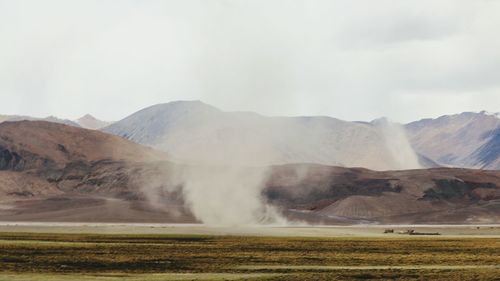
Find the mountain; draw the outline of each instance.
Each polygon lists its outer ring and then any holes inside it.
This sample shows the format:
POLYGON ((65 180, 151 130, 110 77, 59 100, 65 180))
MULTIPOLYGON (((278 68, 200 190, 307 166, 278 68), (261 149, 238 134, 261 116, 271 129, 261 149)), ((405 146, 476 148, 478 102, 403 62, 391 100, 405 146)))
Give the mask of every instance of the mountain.
POLYGON ((150 221, 195 221, 189 214, 182 215, 183 202, 175 202, 175 195, 166 203, 162 201, 161 208, 154 209, 147 199, 168 182, 168 169, 170 164, 166 161, 167 157, 164 153, 127 141, 122 138, 95 131, 43 121, 20 121, 0 123, 0 220, 55 221, 117 221, 140 222, 146 218, 150 221), (167 212, 169 208, 175 209, 176 218, 167 212))
POLYGON ((260 165, 294 163, 313 163, 352 167, 360 166, 380 170, 416 168, 420 167, 418 156, 413 151, 404 134, 404 130, 397 125, 389 122, 350 122, 328 117, 269 117, 247 112, 224 112, 216 108, 198 101, 179 101, 147 107, 101 130, 105 132, 117 135, 140 144, 148 145, 167 152, 176 160, 188 163, 229 165, 233 164, 260 165))
POLYGON ((264 193, 269 203, 283 208, 288 217, 317 222, 372 223, 401 224, 480 223, 497 223, 500 219, 500 171, 489 171, 443 168, 415 170, 378 172, 360 168, 344 168, 309 164, 296 165, 275 166, 264 193))
POLYGON ((113 122, 108 122, 97 119, 91 115, 87 114, 76 120, 75 121, 78 125, 84 128, 89 129, 97 130, 110 125, 113 122))
POLYGON ((80 127, 80 125, 73 121, 66 119, 61 119, 54 116, 49 116, 45 118, 39 118, 27 116, 15 115, 0 115, 0 123, 7 121, 19 121, 28 120, 33 121, 37 120, 51 122, 63 124, 76 127, 80 127))
POLYGON ((0 123, 0 221, 62 221, 85 222, 155 222, 190 223, 204 221, 203 212, 214 212, 216 220, 227 216, 237 219, 254 214, 241 212, 255 209, 248 205, 254 202, 259 209, 264 204, 272 207, 288 220, 327 224, 350 223, 497 223, 500 219, 500 171, 493 171, 441 168, 435 169, 379 172, 361 168, 349 168, 312 164, 298 164, 276 165, 268 167, 255 178, 250 177, 258 168, 241 166, 235 170, 234 166, 217 166, 184 165, 171 162, 171 157, 165 153, 101 132, 41 121, 21 121, 0 123))
POLYGON ((490 114, 484 111, 479 113, 467 112, 454 115, 447 115, 434 119, 425 119, 407 124, 405 127, 411 143, 414 149, 420 154, 444 166, 471 168, 494 169, 500 169, 500 119, 498 114, 490 114))

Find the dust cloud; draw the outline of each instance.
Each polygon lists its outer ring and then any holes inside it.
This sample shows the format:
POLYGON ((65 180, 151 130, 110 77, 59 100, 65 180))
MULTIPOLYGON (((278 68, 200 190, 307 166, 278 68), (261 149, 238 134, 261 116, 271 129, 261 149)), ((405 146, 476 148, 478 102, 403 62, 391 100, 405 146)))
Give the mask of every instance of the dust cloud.
POLYGON ((183 171, 183 192, 187 205, 196 217, 206 224, 215 225, 241 225, 264 224, 283 224, 287 222, 274 207, 267 205, 261 195, 263 189, 268 177, 268 168, 245 167, 239 166, 226 166, 206 167, 192 166, 183 171))
MULTIPOLYGON (((197 219, 206 224, 219 225, 288 224, 287 220, 280 213, 279 209, 266 203, 263 193, 273 171, 273 165, 289 163, 314 163, 336 165, 335 156, 339 157, 348 166, 361 166, 369 164, 371 169, 411 169, 420 167, 417 156, 413 150, 401 126, 386 120, 379 120, 368 127, 376 132, 371 136, 377 136, 378 140, 375 146, 355 140, 349 141, 347 137, 348 128, 335 123, 338 130, 336 142, 346 149, 333 150, 325 148, 322 143, 333 140, 324 138, 332 135, 325 125, 326 119, 318 123, 307 121, 291 122, 281 118, 271 120, 272 125, 266 124, 260 116, 244 116, 245 122, 223 121, 212 122, 190 127, 192 137, 187 139, 185 130, 170 135, 163 147, 179 147, 169 152, 177 156, 175 162, 182 164, 172 172, 170 178, 177 181, 169 186, 182 187, 181 191, 185 205, 197 219), (383 155, 390 155, 384 160, 383 155), (243 128, 236 125, 245 124, 243 128), (364 150, 359 148, 369 146, 364 150), (275 142, 269 140, 280 140, 275 142)), ((301 169, 296 171, 299 181, 308 174, 303 166, 297 165, 301 169)))
POLYGON ((386 118, 382 118, 374 121, 375 126, 378 127, 386 143, 386 147, 393 159, 394 163, 394 169, 402 170, 405 169, 417 169, 422 168, 416 153, 412 147, 406 134, 405 130, 402 125, 392 122, 386 118))

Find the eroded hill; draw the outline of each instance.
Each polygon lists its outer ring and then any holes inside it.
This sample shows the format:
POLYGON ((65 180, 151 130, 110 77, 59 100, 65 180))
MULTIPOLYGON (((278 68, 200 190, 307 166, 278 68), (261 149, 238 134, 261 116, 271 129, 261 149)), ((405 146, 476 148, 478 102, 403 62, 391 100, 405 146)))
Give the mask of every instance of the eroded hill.
MULTIPOLYGON (((291 164, 266 167, 258 180, 249 177, 256 169, 240 167, 239 174, 228 175, 234 168, 224 167, 192 166, 169 162, 168 155, 150 148, 133 143, 119 137, 96 131, 41 121, 22 121, 0 123, 0 221, 65 221, 90 222, 199 222, 199 199, 208 207, 229 205, 243 208, 253 200, 274 208, 289 220, 328 224, 345 223, 497 223, 500 219, 500 171, 494 171, 444 168, 381 172, 358 168, 345 168, 313 164, 291 164), (192 178, 185 178, 192 170, 204 171, 196 186, 205 192, 197 200, 193 200, 192 178), (231 194, 239 181, 246 181, 244 188, 254 188, 253 192, 231 194), (220 185, 225 185, 228 189, 220 191, 220 185), (218 178, 212 172, 217 170, 218 178)), ((224 207, 214 213, 214 218, 224 217, 224 207)))

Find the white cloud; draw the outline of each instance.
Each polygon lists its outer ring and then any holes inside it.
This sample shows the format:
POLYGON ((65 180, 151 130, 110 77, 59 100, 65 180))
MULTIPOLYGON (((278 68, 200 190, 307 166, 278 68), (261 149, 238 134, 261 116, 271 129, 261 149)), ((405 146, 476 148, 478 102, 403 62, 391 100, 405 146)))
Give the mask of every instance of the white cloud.
POLYGON ((384 115, 400 121, 408 121, 422 117, 480 109, 499 111, 500 40, 496 31, 500 23, 500 1, 459 1, 455 0, 401 1, 394 0, 336 1, 307 0, 295 1, 278 0, 264 1, 253 0, 211 1, 194 0, 162 1, 53 1, 0 0, 0 112, 42 116, 51 114, 63 117, 75 118, 88 112, 105 119, 119 119, 145 106, 180 99, 200 99, 226 110, 250 110, 272 115, 328 115, 351 120, 368 120, 384 115))

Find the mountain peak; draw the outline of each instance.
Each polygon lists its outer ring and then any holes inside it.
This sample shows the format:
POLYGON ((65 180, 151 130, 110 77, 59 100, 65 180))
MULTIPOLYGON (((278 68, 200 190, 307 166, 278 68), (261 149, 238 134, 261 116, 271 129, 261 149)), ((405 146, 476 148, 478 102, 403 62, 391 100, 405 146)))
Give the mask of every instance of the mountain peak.
POLYGON ((91 129, 96 130, 107 126, 111 124, 110 122, 103 121, 96 118, 90 114, 85 114, 85 115, 74 121, 82 127, 87 129, 91 129))
POLYGON ((384 117, 379 117, 381 118, 377 118, 371 121, 370 123, 374 125, 381 125, 390 123, 392 122, 388 119, 390 118, 384 117))
POLYGON ((479 113, 479 114, 487 116, 491 116, 497 118, 499 118, 500 120, 500 112, 491 112, 484 110, 480 112, 479 113))
POLYGON ((160 106, 161 107, 173 107, 192 108, 197 108, 201 109, 203 108, 205 109, 220 110, 215 107, 206 103, 205 103, 200 100, 181 100, 177 101, 173 101, 171 102, 154 105, 152 107, 160 106))
POLYGON ((76 120, 89 120, 87 119, 97 120, 95 117, 90 114, 85 114, 85 115, 78 119, 76 120))

